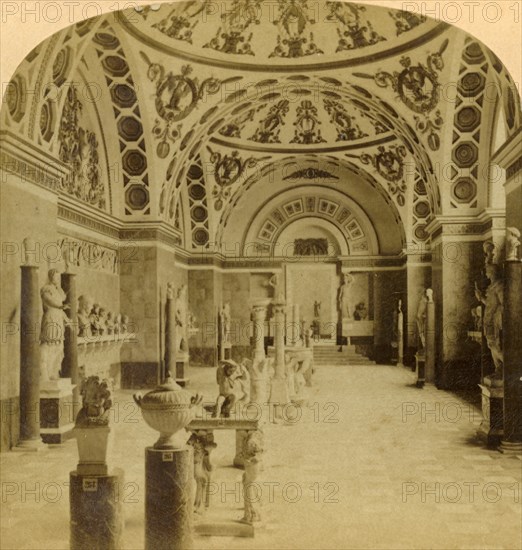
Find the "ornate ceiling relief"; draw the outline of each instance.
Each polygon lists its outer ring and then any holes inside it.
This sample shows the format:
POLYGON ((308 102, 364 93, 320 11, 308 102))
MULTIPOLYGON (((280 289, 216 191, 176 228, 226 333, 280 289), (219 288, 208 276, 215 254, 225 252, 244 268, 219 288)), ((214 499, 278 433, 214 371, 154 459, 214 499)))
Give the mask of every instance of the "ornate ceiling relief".
POLYGON ((263 159, 257 159, 252 157, 242 160, 237 150, 223 154, 208 147, 210 155, 210 161, 213 166, 213 176, 216 184, 211 192, 214 199, 214 208, 218 211, 222 209, 224 201, 229 198, 231 192, 230 187, 244 177, 248 169, 255 168, 260 160, 266 160, 267 156, 263 159))
POLYGON ((468 40, 462 55, 459 80, 457 86, 457 91, 453 129, 453 143, 451 173, 451 197, 450 204, 452 208, 464 207, 477 208, 477 186, 479 182, 479 153, 481 133, 481 124, 484 107, 487 102, 485 91, 489 67, 484 54, 478 43, 468 40))
POLYGON ((346 154, 347 158, 356 158, 360 160, 362 164, 370 165, 386 180, 390 194, 395 197, 399 206, 404 206, 406 202, 405 194, 407 190, 407 186, 405 182, 405 160, 407 156, 407 151, 405 147, 401 145, 391 145, 387 147, 383 146, 379 146, 374 154, 363 153, 362 155, 346 154))
MULTIPOLYGON (((209 236, 208 207, 207 196, 205 182, 204 165, 200 156, 197 156, 187 170, 186 179, 190 216, 190 225, 192 248, 195 249, 208 248, 209 236)), ((179 207, 177 204, 176 211, 179 207)))
POLYGON ((446 39, 441 45, 438 51, 429 55, 424 63, 420 62, 414 65, 410 56, 402 56, 400 63, 405 68, 400 72, 396 71, 392 73, 385 71, 380 71, 374 75, 362 73, 353 73, 356 77, 373 79, 379 87, 386 88, 390 86, 398 95, 400 100, 412 111, 417 114, 414 118, 417 130, 423 134, 427 134, 427 143, 432 151, 437 151, 440 146, 440 137, 438 133, 444 122, 438 107, 440 98, 440 88, 439 75, 444 67, 443 55, 450 41, 446 39))
POLYGON ((155 138, 159 141, 156 151, 160 158, 166 158, 170 152, 170 143, 174 144, 179 138, 181 134, 181 125, 174 125, 188 116, 197 106, 206 94, 215 94, 221 89, 221 82, 215 78, 207 78, 200 83, 197 77, 191 77, 193 70, 191 65, 182 66, 180 74, 175 74, 171 71, 167 72, 163 64, 151 62, 145 53, 140 52, 141 56, 148 65, 147 77, 155 84, 155 107, 159 118, 156 118, 153 131, 155 138))
POLYGON ((98 148, 98 141, 95 133, 85 127, 82 117, 83 105, 80 101, 75 87, 71 86, 68 90, 60 121, 58 136, 59 151, 58 155, 60 160, 66 164, 70 170, 68 177, 61 182, 60 191, 79 199, 101 209, 106 211, 106 188, 100 174, 98 148))
MULTIPOLYGON (((432 210, 429 200, 427 196, 426 185, 419 171, 416 171, 415 178, 413 198, 412 229, 412 239, 414 244, 419 244, 424 243, 424 249, 429 246, 429 235, 426 228, 431 219, 432 210)), ((423 250, 422 248, 419 252, 423 250)))
POLYGON ((150 197, 147 155, 142 119, 132 75, 120 42, 109 25, 102 25, 101 30, 94 35, 93 40, 109 91, 117 128, 119 149, 122 156, 121 167, 125 200, 125 215, 150 214, 150 197))

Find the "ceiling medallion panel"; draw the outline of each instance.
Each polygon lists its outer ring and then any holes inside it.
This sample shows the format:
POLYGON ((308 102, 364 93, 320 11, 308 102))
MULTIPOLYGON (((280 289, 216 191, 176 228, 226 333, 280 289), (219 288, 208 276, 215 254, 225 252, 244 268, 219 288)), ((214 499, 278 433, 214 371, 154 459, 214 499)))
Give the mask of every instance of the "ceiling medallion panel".
POLYGON ((437 132, 441 129, 444 122, 439 109, 435 110, 439 104, 440 94, 439 76, 444 68, 443 55, 450 42, 446 39, 441 45, 438 51, 427 56, 426 63, 419 62, 415 65, 410 56, 403 56, 400 61, 403 69, 392 73, 385 71, 380 71, 373 75, 362 73, 353 73, 356 77, 371 79, 381 88, 391 87, 398 95, 401 101, 412 111, 417 114, 415 118, 417 130, 424 134, 428 134, 428 146, 435 151, 440 148, 440 138, 437 132))
POLYGON ((387 50, 406 49, 423 40, 424 36, 443 29, 446 25, 420 15, 374 6, 328 1, 321 3, 309 0, 235 0, 218 3, 210 0, 160 4, 155 10, 135 9, 123 10, 122 23, 135 36, 161 50, 193 61, 222 66, 240 65, 245 68, 287 66, 288 60, 303 66, 341 60, 355 61, 368 55, 387 56, 387 50))

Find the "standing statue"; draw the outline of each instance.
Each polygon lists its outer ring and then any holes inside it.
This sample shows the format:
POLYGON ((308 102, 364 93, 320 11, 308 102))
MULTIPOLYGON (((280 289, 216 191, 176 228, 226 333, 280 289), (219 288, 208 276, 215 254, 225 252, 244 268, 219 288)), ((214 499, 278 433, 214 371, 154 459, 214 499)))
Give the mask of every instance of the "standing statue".
POLYGON ((341 284, 338 291, 338 310, 340 313, 342 318, 346 317, 351 318, 350 310, 349 289, 352 284, 354 280, 353 276, 349 273, 341 273, 341 284))
POLYGON ((263 433, 259 430, 254 431, 249 431, 245 439, 243 448, 244 460, 244 473, 242 478, 244 499, 244 515, 242 519, 243 522, 250 524, 261 520, 257 480, 262 468, 262 455, 264 448, 263 433))
POLYGON ((222 319, 223 343, 230 343, 231 331, 231 322, 230 303, 226 302, 228 303, 223 304, 221 317, 222 319))
POLYGON ((65 323, 70 321, 64 310, 69 307, 63 303, 66 299, 66 295, 61 286, 61 282, 60 273, 55 269, 51 269, 48 273, 48 281, 41 289, 41 297, 43 309, 43 315, 41 323, 40 342, 40 372, 42 381, 55 380, 59 379, 59 372, 61 368, 61 363, 64 356, 64 341, 65 323))
POLYGON ((314 318, 319 318, 320 316, 321 304, 322 303, 318 301, 314 301, 314 318))
POLYGON ((194 474, 196 485, 194 508, 195 514, 201 514, 209 507, 211 474, 213 467, 210 461, 210 452, 218 446, 214 441, 213 431, 199 430, 192 434, 187 442, 188 444, 193 446, 194 452, 194 474))
POLYGON ((187 306, 186 285, 182 284, 177 291, 175 308, 176 314, 176 346, 178 351, 186 352, 188 348, 187 347, 187 306))
POLYGON ((475 297, 485 305, 484 315, 482 321, 482 325, 487 342, 488 348, 490 349, 495 368, 494 378, 502 379, 503 375, 503 361, 502 340, 501 336, 502 326, 503 292, 503 282, 500 275, 500 269, 497 264, 491 263, 486 265, 486 274, 491 283, 484 294, 475 283, 475 297))
POLYGON ((273 274, 268 283, 273 289, 273 298, 275 301, 284 302, 284 295, 281 284, 280 280, 280 276, 276 273, 277 274, 273 274))
POLYGON ((518 250, 520 246, 520 241, 521 233, 517 228, 513 227, 506 228, 506 261, 518 261, 518 250))
POLYGON ((237 403, 248 402, 250 390, 250 382, 248 372, 246 367, 242 366, 231 360, 225 360, 217 367, 216 378, 219 388, 219 394, 216 403, 213 415, 214 418, 219 417, 229 418, 232 410, 237 403))

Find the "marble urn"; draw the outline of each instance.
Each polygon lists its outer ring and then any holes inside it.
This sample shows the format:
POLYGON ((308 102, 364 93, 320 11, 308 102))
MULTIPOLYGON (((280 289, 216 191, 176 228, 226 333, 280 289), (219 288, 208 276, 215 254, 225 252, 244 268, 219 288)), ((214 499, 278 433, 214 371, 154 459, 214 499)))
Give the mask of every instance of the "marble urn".
POLYGON ((140 408, 145 422, 152 428, 160 432, 160 436, 154 445, 154 449, 179 449, 185 445, 185 439, 181 438, 181 431, 195 418, 196 406, 200 403, 202 398, 197 395, 193 396, 176 383, 172 378, 168 378, 163 384, 143 396, 138 393, 133 396, 135 401, 140 408))

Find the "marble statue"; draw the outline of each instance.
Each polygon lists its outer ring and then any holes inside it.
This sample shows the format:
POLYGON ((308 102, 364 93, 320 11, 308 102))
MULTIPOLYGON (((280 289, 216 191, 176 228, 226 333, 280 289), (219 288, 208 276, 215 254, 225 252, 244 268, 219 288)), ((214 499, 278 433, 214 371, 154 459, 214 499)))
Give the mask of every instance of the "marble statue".
POLYGON ((314 318, 319 318, 320 316, 321 304, 322 303, 318 301, 314 301, 314 318))
POLYGON ((341 276, 341 284, 338 291, 338 309, 342 317, 351 318, 350 309, 349 293, 349 289, 352 284, 354 280, 353 276, 349 273, 342 273, 341 276))
POLYGON ((219 388, 219 393, 214 410, 213 417, 221 417, 228 418, 235 405, 241 403, 248 402, 250 390, 250 382, 247 368, 231 360, 227 360, 221 362, 217 369, 216 378, 219 388))
POLYGON ((217 447, 214 438, 213 432, 204 430, 199 430, 191 434, 187 443, 193 447, 194 451, 194 476, 196 484, 194 507, 195 514, 202 514, 209 507, 210 501, 210 492, 211 474, 213 467, 210 461, 210 452, 217 447))
POLYGON ((497 248, 494 242, 492 241, 487 241, 483 243, 483 249, 485 257, 485 265, 495 263, 496 259, 497 248))
POLYGON ((78 309, 77 313, 78 327, 78 335, 81 337, 87 337, 91 335, 91 325, 90 316, 92 308, 92 303, 90 298, 85 295, 81 295, 78 299, 78 309))
POLYGON ((223 305, 221 318, 222 318, 223 342, 224 343, 230 343, 231 331, 231 322, 230 303, 227 302, 223 305))
POLYGON ((82 381, 80 389, 80 393, 82 400, 82 407, 76 418, 76 427, 84 427, 107 426, 109 423, 109 411, 112 406, 111 391, 111 387, 109 381, 105 379, 101 381, 98 376, 90 376, 82 381))
POLYGON ((277 274, 273 274, 269 281, 269 286, 272 286, 273 290, 273 299, 280 302, 284 301, 284 294, 283 292, 279 274, 275 273, 277 274))
POLYGON ((473 330, 476 332, 481 332, 482 330, 482 306, 479 305, 471 309, 471 313, 473 322, 473 330))
POLYGON ((270 370, 274 360, 269 358, 263 358, 265 359, 256 360, 244 359, 241 364, 247 369, 250 377, 250 403, 256 403, 261 406, 264 406, 267 402, 268 383, 270 370))
POLYGON ((187 302, 186 285, 182 284, 178 289, 176 297, 175 309, 176 313, 176 346, 178 351, 186 352, 188 350, 187 343, 187 302))
POLYGON ((244 514, 242 521, 249 524, 262 520, 261 519, 257 480, 262 469, 262 455, 264 448, 263 433, 259 430, 254 431, 249 431, 243 445, 244 465, 244 473, 242 478, 244 499, 244 514))
POLYGON ((426 342, 425 340, 426 332, 426 312, 428 300, 428 290, 432 289, 425 289, 422 293, 419 303, 416 316, 416 320, 418 335, 420 341, 421 347, 420 349, 424 350, 426 342))
POLYGON ((520 241, 521 233, 517 228, 513 227, 506 228, 506 261, 518 261, 518 250, 520 246, 520 241))
POLYGON ((103 334, 103 328, 100 322, 100 307, 96 302, 92 308, 89 318, 91 326, 91 333, 94 335, 99 335, 103 334))
POLYGON ((55 269, 51 269, 48 273, 48 281, 40 290, 43 309, 43 314, 41 322, 40 341, 40 368, 41 380, 45 381, 59 379, 59 373, 64 355, 64 340, 65 324, 70 321, 64 310, 69 307, 63 304, 66 299, 66 295, 61 286, 61 282, 60 273, 55 269))
POLYGON ((503 292, 503 282, 501 278, 500 269, 497 264, 491 263, 486 266, 486 274, 491 283, 485 292, 481 291, 475 284, 475 292, 476 298, 484 304, 485 308, 482 323, 484 334, 494 362, 495 370, 494 377, 498 379, 502 378, 503 361, 502 340, 501 334, 502 328, 503 292))

